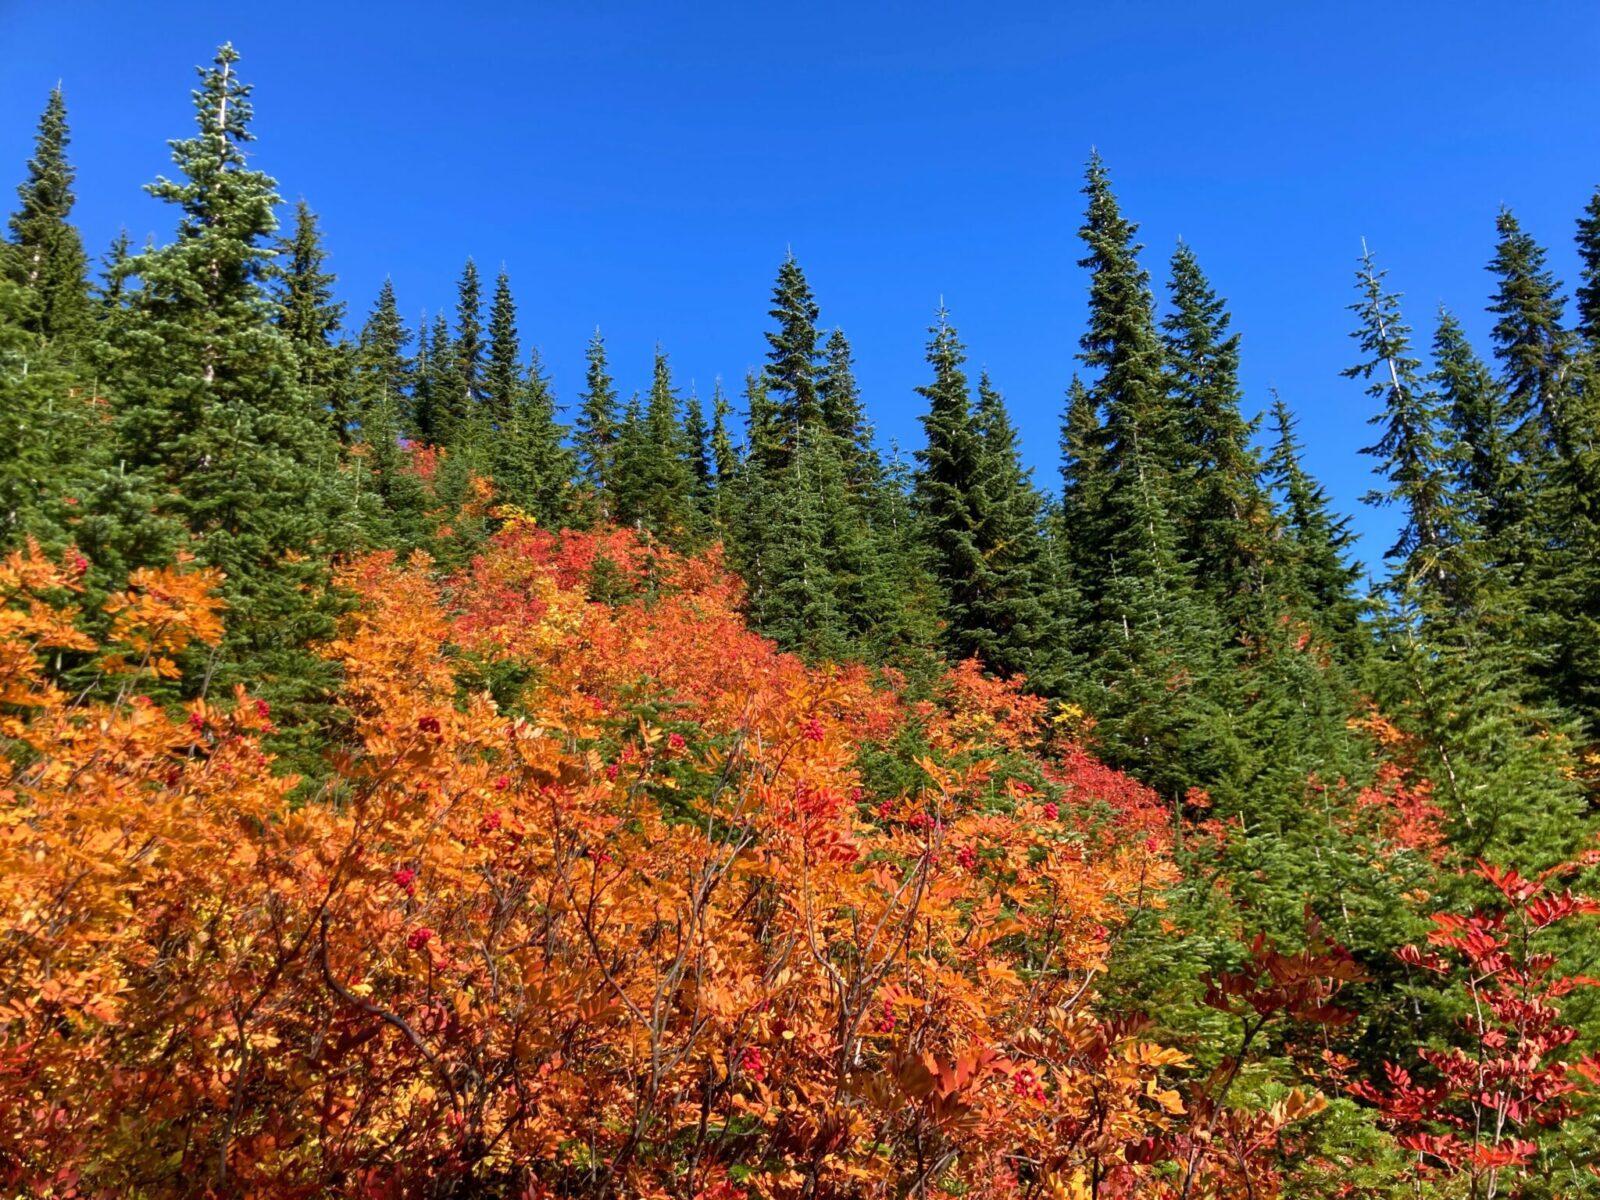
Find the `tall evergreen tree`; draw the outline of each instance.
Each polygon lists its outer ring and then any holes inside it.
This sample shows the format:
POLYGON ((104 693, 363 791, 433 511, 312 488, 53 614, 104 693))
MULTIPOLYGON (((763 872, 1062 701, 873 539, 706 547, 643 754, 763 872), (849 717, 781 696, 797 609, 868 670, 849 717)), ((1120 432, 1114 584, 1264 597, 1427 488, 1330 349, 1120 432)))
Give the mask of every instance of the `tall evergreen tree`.
POLYGON ((564 444, 565 431, 557 421, 557 407, 551 384, 544 371, 538 351, 534 349, 526 378, 515 383, 507 422, 493 440, 491 462, 498 490, 509 502, 517 504, 543 522, 555 524, 566 514, 567 494, 574 467, 573 456, 564 444))
POLYGON ((637 398, 631 402, 618 447, 614 493, 617 520, 642 526, 665 539, 679 538, 689 526, 691 478, 685 435, 679 419, 679 401, 672 383, 668 356, 658 347, 655 356, 652 383, 647 403, 641 411, 637 398))
POLYGON ((1580 260, 1580 283, 1575 293, 1575 305, 1577 312, 1576 332, 1590 348, 1600 347, 1600 188, 1596 188, 1578 222, 1578 230, 1575 238, 1580 260))
POLYGON ((516 311, 507 273, 503 267, 497 277, 490 311, 487 362, 483 377, 484 398, 491 424, 498 430, 508 429, 522 384, 520 340, 516 323, 516 311))
POLYGON ((1349 527, 1349 518, 1334 514, 1326 490, 1307 472, 1303 464, 1302 446, 1294 431, 1295 419, 1285 402, 1274 391, 1271 412, 1275 443, 1265 464, 1265 475, 1282 495, 1290 549, 1288 556, 1297 590, 1309 599, 1309 612, 1349 652, 1358 648, 1360 606, 1354 588, 1361 575, 1362 566, 1349 558, 1355 539, 1349 527))
POLYGON ((1503 209, 1495 222, 1499 239, 1488 270, 1496 277, 1496 289, 1488 311, 1497 318, 1492 330, 1496 356, 1500 361, 1517 451, 1532 462, 1549 450, 1568 455, 1572 450, 1567 401, 1571 382, 1568 376, 1573 339, 1562 323, 1564 303, 1559 284, 1545 265, 1545 251, 1521 226, 1509 209, 1503 209))
POLYGON ((52 92, 38 124, 34 153, 27 165, 27 179, 18 187, 19 207, 9 218, 10 244, 0 256, 0 269, 22 289, 18 324, 28 332, 48 340, 80 334, 89 317, 87 261, 80 236, 70 220, 73 205, 75 173, 65 154, 69 136, 64 99, 59 84, 52 92))
POLYGON ((703 407, 692 384, 684 405, 683 428, 691 480, 691 495, 696 505, 702 508, 709 500, 714 484, 714 459, 710 441, 711 431, 707 425, 703 407))
POLYGON ((1253 446, 1254 426, 1240 412, 1239 336, 1229 331, 1230 317, 1188 246, 1180 244, 1171 261, 1172 311, 1162 322, 1167 377, 1182 437, 1183 469, 1191 496, 1180 503, 1187 557, 1194 563, 1198 579, 1235 622, 1247 619, 1243 614, 1264 586, 1270 524, 1265 497, 1259 488, 1260 463, 1253 446))
MULTIPOLYGON (((251 139, 250 88, 237 77, 238 53, 225 44, 194 94, 198 133, 171 144, 180 179, 160 179, 147 190, 181 212, 176 240, 132 261, 143 285, 120 347, 114 396, 117 437, 128 468, 144 478, 175 535, 162 550, 163 562, 187 540, 204 563, 223 569, 229 610, 228 638, 210 661, 195 665, 194 685, 221 689, 242 681, 270 699, 286 701, 285 722, 320 696, 331 668, 304 647, 331 634, 327 558, 349 534, 337 511, 334 444, 297 379, 297 361, 290 342, 273 322, 274 307, 264 287, 273 253, 275 189, 271 178, 249 167, 244 149, 251 139)), ((113 519, 105 530, 108 548, 128 547, 113 519)))
POLYGON ((341 441, 349 441, 355 415, 350 394, 348 356, 338 339, 346 306, 334 298, 335 275, 324 269, 327 257, 315 215, 303 197, 297 203, 293 233, 277 243, 273 271, 278 307, 277 321, 295 353, 298 364, 297 381, 313 408, 324 415, 329 427, 341 441))
POLYGON ((617 394, 608 371, 606 351, 601 331, 597 327, 587 347, 587 367, 585 391, 581 394, 575 432, 579 465, 585 479, 601 500, 603 511, 610 511, 606 494, 613 482, 612 473, 618 430, 616 410, 617 394))
POLYGON ((1349 307, 1358 317, 1358 327, 1351 335, 1361 347, 1362 360, 1344 372, 1345 376, 1369 381, 1367 392, 1382 408, 1368 420, 1383 431, 1378 441, 1361 452, 1381 460, 1378 469, 1389 485, 1369 492, 1363 499, 1375 505, 1401 504, 1405 513, 1402 528, 1386 556, 1394 561, 1397 586, 1403 591, 1415 585, 1458 603, 1463 585, 1462 519, 1441 446, 1439 399, 1419 375, 1421 362, 1410 353, 1410 328, 1403 323, 1398 294, 1386 291, 1372 254, 1364 245, 1357 272, 1358 301, 1349 307))
POLYGON ((791 252, 779 269, 770 315, 777 323, 777 328, 766 333, 769 348, 764 378, 776 428, 772 437, 777 457, 773 465, 781 465, 793 451, 803 430, 822 418, 822 406, 818 388, 818 307, 799 263, 791 252))

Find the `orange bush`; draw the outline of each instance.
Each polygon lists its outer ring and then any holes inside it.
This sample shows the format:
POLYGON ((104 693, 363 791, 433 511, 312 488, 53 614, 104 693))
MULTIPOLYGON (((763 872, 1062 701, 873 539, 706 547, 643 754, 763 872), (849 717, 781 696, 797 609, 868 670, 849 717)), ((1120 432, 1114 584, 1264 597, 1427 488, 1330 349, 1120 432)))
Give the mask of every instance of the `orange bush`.
MULTIPOLYGON (((186 640, 216 641, 215 577, 181 568, 141 578, 114 603, 113 644, 93 648, 72 625, 73 572, 19 553, 0 569, 0 708, 12 749, 0 786, 0 924, 7 948, 0 984, 0 1179, 9 1191, 39 1196, 504 1194, 509 1196, 748 1197, 1168 1194, 1186 1164, 1194 1194, 1229 1195, 1229 1163, 1203 1159, 1176 1086, 1185 1057, 1095 1016, 1095 986, 1117 928, 1176 879, 1155 797, 1070 745, 1050 750, 1041 706, 969 665, 952 672, 933 700, 915 705, 861 668, 812 670, 746 630, 737 586, 712 556, 684 560, 625 533, 555 536, 514 522, 460 579, 438 580, 426 559, 375 555, 349 566, 341 581, 361 602, 326 653, 342 665, 347 731, 323 794, 307 800, 261 748, 272 714, 244 693, 168 712, 137 694, 186 640), (43 656, 56 647, 96 650, 127 678, 117 703, 75 703, 50 684, 43 656), (869 789, 859 751, 915 725, 926 748, 892 794, 869 789)), ((1217 1097, 1205 1128, 1231 1128, 1217 1097)))

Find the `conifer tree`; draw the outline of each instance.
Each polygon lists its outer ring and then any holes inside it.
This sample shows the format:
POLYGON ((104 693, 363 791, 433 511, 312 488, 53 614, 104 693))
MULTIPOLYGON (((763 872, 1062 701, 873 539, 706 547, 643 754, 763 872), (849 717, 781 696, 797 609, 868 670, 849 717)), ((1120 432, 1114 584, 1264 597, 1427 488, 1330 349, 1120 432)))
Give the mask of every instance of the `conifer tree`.
POLYGON ((449 386, 438 394, 439 439, 445 445, 459 445, 472 436, 483 396, 484 346, 481 315, 481 285, 474 260, 469 257, 457 286, 456 330, 454 339, 441 343, 438 334, 443 325, 442 315, 433 340, 434 360, 440 360, 439 348, 441 344, 450 346, 449 371, 440 370, 435 373, 436 384, 442 387, 447 381, 449 386))
POLYGON ((739 466, 737 452, 728 427, 728 419, 732 412, 719 376, 714 385, 712 408, 712 427, 710 440, 712 460, 719 486, 732 480, 739 466))
POLYGON ((663 539, 676 539, 687 529, 690 515, 691 474, 685 435, 678 416, 679 401, 672 383, 668 356, 657 347, 650 393, 642 411, 637 396, 629 405, 618 447, 614 491, 617 520, 647 528, 663 539))
POLYGON ((703 408, 696 391, 692 385, 684 404, 683 428, 691 478, 691 496, 697 508, 703 508, 708 502, 714 486, 714 459, 710 440, 711 432, 707 425, 703 408))
POLYGON ((1177 410, 1163 376, 1163 356, 1147 274, 1138 262, 1137 227, 1122 215, 1102 160, 1094 154, 1086 172, 1086 218, 1079 232, 1088 252, 1079 264, 1090 271, 1090 323, 1081 340, 1080 360, 1099 374, 1085 399, 1069 403, 1067 439, 1075 460, 1068 471, 1073 508, 1092 498, 1097 518, 1086 528, 1074 528, 1070 508, 1063 529, 1082 575, 1074 580, 1085 605, 1076 648, 1090 666, 1079 696, 1100 719, 1099 742, 1110 759, 1133 766, 1162 791, 1179 795, 1196 780, 1185 759, 1185 747, 1197 734, 1206 704, 1197 687, 1203 679, 1224 680, 1213 658, 1222 640, 1207 606, 1197 603, 1190 564, 1182 556, 1175 507, 1185 461, 1177 410))
POLYGON ((839 441, 848 481, 859 487, 871 485, 876 475, 877 455, 871 443, 871 435, 855 377, 853 355, 850 343, 841 329, 835 328, 826 340, 817 377, 820 416, 823 424, 839 441))
POLYGON ((1499 239, 1488 270, 1496 277, 1496 289, 1488 311, 1497 318, 1492 330, 1496 357, 1500 360, 1516 451, 1532 464, 1547 452, 1571 454, 1573 430, 1569 427, 1568 394, 1572 335, 1562 327, 1563 303, 1559 284, 1545 265, 1545 251, 1521 226, 1509 209, 1503 209, 1495 222, 1499 239))
POLYGON ((526 378, 515 382, 511 407, 506 423, 493 439, 491 461, 497 488, 506 500, 525 509, 542 522, 554 524, 565 514, 568 485, 573 473, 572 455, 563 443, 564 431, 557 421, 555 397, 538 351, 534 350, 526 378))
POLYGON ((1239 335, 1229 332, 1230 315, 1205 276, 1191 248, 1181 243, 1172 259, 1171 287, 1173 310, 1162 322, 1167 377, 1182 437, 1184 475, 1192 495, 1180 505, 1185 537, 1184 551, 1203 586, 1237 624, 1265 581, 1269 518, 1266 501, 1258 483, 1261 467, 1252 443, 1255 428, 1240 412, 1239 335))
POLYGON ((509 428, 519 392, 522 386, 520 341, 516 323, 516 311, 507 273, 503 267, 497 276, 490 312, 487 362, 483 377, 484 400, 492 427, 502 431, 509 428))
MULTIPOLYGON (((224 44, 194 94, 198 134, 171 144, 180 179, 160 179, 147 190, 181 212, 176 240, 130 262, 143 283, 120 345, 115 386, 116 434, 127 468, 146 481, 172 531, 159 562, 187 543, 204 562, 225 571, 229 637, 211 661, 195 665, 192 684, 220 690, 242 681, 271 700, 286 702, 285 724, 317 698, 330 677, 328 664, 303 648, 331 633, 327 559, 348 537, 337 503, 335 446, 298 381, 293 348, 273 320, 274 307, 264 287, 272 258, 274 182, 248 165, 244 149, 251 139, 250 89, 237 76, 238 53, 224 44)), ((126 565, 139 565, 124 535, 112 524, 107 539, 126 565)), ((107 496, 118 491, 114 478, 104 487, 107 496)))
POLYGON ((617 440, 616 392, 607 368, 606 349, 598 326, 588 344, 586 383, 575 424, 575 437, 579 466, 584 478, 600 499, 603 513, 610 511, 607 493, 613 482, 612 472, 617 440))
POLYGON ((1378 441, 1361 452, 1381 460, 1377 469, 1389 486, 1369 492, 1363 499, 1375 505, 1401 504, 1405 518, 1396 540, 1385 555, 1395 562, 1396 584, 1402 592, 1415 586, 1459 603, 1465 568, 1462 558, 1463 524, 1440 442, 1439 400, 1419 375, 1420 361, 1410 353, 1410 328, 1403 323, 1398 294, 1386 291, 1373 255, 1364 245, 1357 272, 1359 300, 1349 307, 1358 316, 1358 327, 1352 334, 1362 350, 1362 361, 1344 371, 1345 376, 1369 381, 1367 392, 1382 408, 1368 420, 1383 431, 1378 441))
POLYGON ((1578 231, 1575 238, 1580 260, 1580 283, 1575 293, 1576 333, 1590 349, 1600 347, 1600 188, 1596 188, 1578 222, 1578 231))
POLYGON ((1525 512, 1521 465, 1513 455, 1504 392, 1486 364, 1474 352, 1459 321, 1441 305, 1433 347, 1435 382, 1451 436, 1446 451, 1454 473, 1459 500, 1468 519, 1480 527, 1486 540, 1503 556, 1507 549, 1499 543, 1522 522, 1525 512))
POLYGON ((273 273, 279 310, 277 321, 293 349, 298 363, 297 380, 312 408, 323 415, 331 431, 342 443, 350 440, 354 416, 348 378, 348 356, 338 340, 346 305, 334 299, 336 276, 324 269, 327 256, 315 215, 303 197, 297 202, 293 234, 277 242, 273 273))
POLYGON ((370 480, 362 511, 369 543, 405 549, 418 548, 424 541, 423 513, 426 501, 419 478, 405 467, 407 451, 400 442, 408 426, 407 413, 413 370, 404 352, 411 337, 400 316, 392 281, 386 278, 372 311, 360 332, 355 353, 355 391, 357 399, 357 434, 363 446, 363 464, 370 480))
POLYGON ((19 206, 9 219, 10 245, 0 252, 0 270, 21 288, 19 311, 13 319, 27 332, 49 341, 80 335, 89 318, 87 261, 79 233, 70 222, 75 171, 65 156, 69 137, 64 99, 59 84, 52 92, 38 124, 34 153, 27 165, 27 178, 18 188, 19 206))
POLYGON ((1354 542, 1348 518, 1334 514, 1325 489, 1304 469, 1301 445, 1294 432, 1294 417, 1282 398, 1273 392, 1271 412, 1275 443, 1263 468, 1268 479, 1281 494, 1285 511, 1291 573, 1299 592, 1309 599, 1308 610, 1325 630, 1349 652, 1357 647, 1360 607, 1354 591, 1362 567, 1348 558, 1354 542))
POLYGON ((781 465, 793 451, 803 430, 823 417, 818 385, 817 322, 819 310, 799 263, 791 252, 779 269, 770 315, 777 323, 777 328, 766 333, 769 348, 764 378, 776 428, 773 439, 777 456, 772 465, 781 465))

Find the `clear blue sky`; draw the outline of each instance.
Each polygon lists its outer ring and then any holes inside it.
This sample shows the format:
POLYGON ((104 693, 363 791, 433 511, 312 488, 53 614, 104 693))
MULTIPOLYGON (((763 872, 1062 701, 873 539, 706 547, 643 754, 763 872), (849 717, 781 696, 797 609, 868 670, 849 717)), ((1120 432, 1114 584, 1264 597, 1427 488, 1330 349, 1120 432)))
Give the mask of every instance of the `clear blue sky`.
MULTIPOLYGON (((843 325, 856 347, 861 384, 881 434, 914 448, 925 329, 942 294, 978 365, 987 365, 1012 405, 1041 484, 1055 487, 1057 422, 1086 308, 1078 244, 1081 169, 1092 145, 1104 153, 1158 285, 1177 237, 1193 244, 1243 331, 1246 405, 1254 413, 1276 385, 1300 414, 1311 465, 1349 512, 1367 486, 1365 396, 1338 372, 1352 360, 1347 305, 1360 238, 1370 240, 1424 338, 1441 299, 1456 307, 1480 342, 1495 211, 1512 205, 1571 286, 1573 220, 1600 178, 1600 5, 1572 3, 918 3, 566 3, 204 4, 0 0, 0 169, 19 179, 38 110, 59 77, 73 121, 82 228, 94 254, 125 224, 137 239, 169 236, 175 219, 139 188, 169 166, 164 141, 190 131, 192 67, 231 38, 256 89, 256 163, 317 208, 356 323, 388 272, 410 317, 449 303, 463 260, 511 270, 525 339, 541 346, 564 402, 580 388, 584 341, 601 324, 623 389, 645 386, 656 340, 670 352, 677 377, 707 393, 719 372, 733 387, 762 354, 769 285, 788 246, 807 269, 828 326, 843 325)), ((1369 564, 1382 553, 1390 518, 1359 511, 1369 564)))

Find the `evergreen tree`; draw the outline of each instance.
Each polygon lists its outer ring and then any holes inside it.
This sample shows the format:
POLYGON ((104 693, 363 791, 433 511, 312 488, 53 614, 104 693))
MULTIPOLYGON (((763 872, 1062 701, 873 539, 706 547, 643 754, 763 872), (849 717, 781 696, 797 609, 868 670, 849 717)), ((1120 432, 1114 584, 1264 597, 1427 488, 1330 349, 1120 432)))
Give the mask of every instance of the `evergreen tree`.
POLYGON ((776 457, 771 465, 781 465, 794 450, 804 429, 822 418, 822 404, 818 389, 817 321, 819 310, 799 263, 791 252, 779 269, 770 315, 777 323, 777 328, 765 334, 769 347, 765 376, 766 394, 773 407, 772 417, 777 427, 773 440, 776 457))
POLYGON ((587 348, 586 388, 580 397, 580 405, 575 427, 575 436, 579 465, 584 478, 600 498, 603 512, 611 512, 606 495, 612 484, 612 471, 617 441, 616 392, 607 368, 606 350, 600 330, 596 328, 587 348))
POLYGON ((1265 465, 1265 475, 1281 493, 1286 515, 1286 536, 1290 544, 1288 558, 1296 590, 1308 599, 1307 608, 1322 627, 1348 652, 1358 650, 1360 606, 1354 590, 1363 568, 1348 557, 1355 539, 1349 528, 1349 518, 1334 514, 1326 491, 1303 467, 1301 444, 1294 432, 1294 418, 1284 401, 1274 391, 1271 412, 1275 441, 1265 465))
POLYGON ((22 289, 12 318, 25 331, 48 341, 80 335, 89 318, 87 260, 78 231, 70 222, 75 172, 65 156, 69 138, 64 99, 59 84, 52 92, 38 124, 34 153, 27 165, 27 179, 17 188, 20 204, 7 222, 12 241, 0 256, 0 270, 22 289))
POLYGON ((498 492, 509 502, 520 506, 545 523, 555 523, 564 515, 573 467, 572 454, 564 445, 564 431, 557 421, 555 397, 538 352, 534 350, 526 379, 515 382, 510 414, 493 442, 492 464, 498 492))
MULTIPOLYGON (((332 633, 326 564, 348 533, 336 508, 335 449, 298 379, 298 364, 290 342, 273 322, 274 307, 264 287, 272 257, 274 182, 247 164, 244 148, 251 139, 250 89, 236 75, 237 52, 225 44, 194 94, 198 134, 171 144, 181 179, 160 179, 147 190, 181 212, 176 240, 131 262, 143 283, 120 345, 114 395, 117 439, 127 468, 142 480, 172 532, 156 561, 166 562, 187 541, 205 564, 223 569, 229 612, 227 640, 210 661, 193 664, 192 685, 224 690, 237 681, 283 705, 282 720, 291 727, 327 684, 331 667, 304 647, 332 633)), ((103 535, 110 559, 138 566, 141 520, 123 526, 111 505, 126 493, 115 474, 102 485, 103 535)))
POLYGON ((737 452, 728 428, 728 419, 732 411, 719 378, 715 381, 712 406, 712 427, 710 439, 712 459, 719 487, 732 480, 739 466, 737 452))
POLYGON ((520 341, 516 323, 516 311, 507 273, 503 267, 497 277, 490 312, 487 362, 483 378, 483 389, 490 422, 496 430, 504 431, 509 428, 522 386, 520 341))
POLYGON ((858 487, 871 485, 877 473, 874 468, 879 465, 854 373, 853 355, 849 342, 842 330, 835 328, 827 339, 817 377, 817 388, 821 422, 839 441, 848 481, 858 487))
POLYGON ((1575 294, 1575 306, 1577 310, 1576 332, 1590 349, 1600 346, 1600 188, 1596 189, 1578 222, 1578 231, 1575 238, 1580 260, 1580 282, 1575 294))
POLYGON ((1559 284, 1545 265, 1545 251, 1525 232, 1509 210, 1503 209, 1497 219, 1498 244, 1488 270, 1496 277, 1496 291, 1487 310, 1497 318, 1492 330, 1496 357, 1500 360, 1516 451, 1530 462, 1537 462, 1545 452, 1572 453, 1572 432, 1568 413, 1569 369, 1573 338, 1562 326, 1563 301, 1559 284))
POLYGON ((406 469, 407 450, 400 443, 407 425, 408 394, 414 375, 404 350, 412 338, 400 316, 392 281, 386 278, 372 311, 360 333, 355 353, 355 391, 357 399, 357 434, 362 444, 368 483, 362 509, 369 543, 406 549, 420 547, 426 536, 423 519, 427 499, 416 473, 406 469))
POLYGON ((685 435, 678 416, 679 402, 672 384, 668 357, 658 346, 654 361, 652 385, 647 403, 641 411, 637 397, 630 403, 618 447, 614 490, 616 519, 645 527, 664 539, 675 539, 687 530, 690 514, 691 472, 685 435))
POLYGON ((691 477, 691 496, 697 508, 703 508, 709 501, 714 485, 714 461, 710 440, 711 432, 706 423, 704 411, 693 385, 684 404, 683 428, 691 477))
POLYGON ((1344 371, 1345 376, 1370 381, 1367 393, 1382 406, 1368 421, 1383 430, 1379 441, 1361 451, 1381 460, 1378 470, 1388 481, 1388 488, 1371 490, 1363 499, 1375 505, 1401 504, 1406 517, 1395 543, 1385 555, 1395 562, 1396 584, 1402 592, 1415 585, 1459 603, 1463 586, 1462 521, 1440 442, 1439 400, 1418 374, 1421 363, 1410 352, 1409 328, 1403 323, 1398 294, 1386 292, 1372 253, 1364 247, 1356 277, 1360 299, 1349 307, 1358 316, 1358 328, 1352 333, 1363 353, 1362 361, 1344 371))
POLYGON ((440 345, 450 346, 448 371, 441 369, 435 373, 436 386, 448 383, 447 389, 437 392, 438 436, 442 444, 459 447, 475 433, 480 403, 483 399, 484 344, 481 319, 481 287, 475 262, 469 256, 457 287, 456 332, 453 341, 441 341, 438 335, 444 323, 441 316, 433 341, 434 361, 441 359, 440 345))
POLYGON ((1264 585, 1270 523, 1267 504, 1258 484, 1261 466, 1252 444, 1255 428, 1240 412, 1239 335, 1229 332, 1230 316, 1207 280, 1192 250, 1181 243, 1173 256, 1171 286, 1173 311, 1161 322, 1168 381, 1182 436, 1183 470, 1192 494, 1181 506, 1185 537, 1184 551, 1203 585, 1235 623, 1248 619, 1242 614, 1264 585))
POLYGON ((1504 556, 1503 539, 1519 526, 1526 515, 1521 466, 1512 452, 1504 392, 1485 363, 1475 354, 1458 320, 1441 306, 1433 347, 1436 368, 1434 378, 1451 435, 1446 451, 1455 479, 1455 486, 1467 518, 1480 527, 1485 538, 1504 556))
POLYGON ((298 364, 297 381, 313 409, 324 414, 330 429, 341 441, 349 441, 355 416, 349 391, 348 357, 338 338, 346 305, 334 299, 333 286, 337 277, 324 269, 327 256, 315 216, 303 197, 297 202, 293 234, 277 243, 273 272, 279 309, 277 321, 295 353, 298 364))

